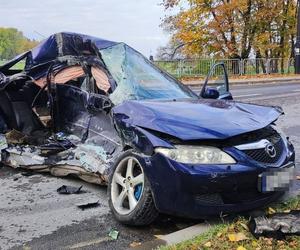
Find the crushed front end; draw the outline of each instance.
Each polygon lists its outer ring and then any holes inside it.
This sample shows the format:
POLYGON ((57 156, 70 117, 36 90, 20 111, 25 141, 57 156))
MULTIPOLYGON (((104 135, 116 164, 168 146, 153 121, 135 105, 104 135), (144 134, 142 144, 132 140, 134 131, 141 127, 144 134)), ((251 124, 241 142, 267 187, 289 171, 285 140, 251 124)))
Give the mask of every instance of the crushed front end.
POLYGON ((200 218, 204 216, 245 211, 264 206, 280 197, 291 185, 294 174, 294 168, 295 154, 293 146, 284 135, 280 135, 273 127, 269 126, 268 127, 252 132, 230 138, 221 142, 190 142, 189 146, 190 148, 202 145, 219 146, 221 150, 229 155, 235 160, 235 164, 191 164, 181 163, 171 157, 159 152, 150 157, 145 160, 146 171, 151 183, 156 206, 159 211, 170 214, 193 218, 200 218), (275 149, 276 155, 268 153, 268 148, 271 144, 275 149))

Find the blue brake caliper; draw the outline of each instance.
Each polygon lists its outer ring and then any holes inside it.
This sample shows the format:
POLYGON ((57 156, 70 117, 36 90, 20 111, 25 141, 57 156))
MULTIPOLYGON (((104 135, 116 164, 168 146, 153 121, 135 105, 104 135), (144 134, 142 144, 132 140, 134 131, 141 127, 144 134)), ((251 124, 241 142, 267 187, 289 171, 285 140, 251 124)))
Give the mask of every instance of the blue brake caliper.
POLYGON ((137 201, 140 199, 142 192, 142 184, 137 184, 139 185, 135 186, 134 195, 137 201))

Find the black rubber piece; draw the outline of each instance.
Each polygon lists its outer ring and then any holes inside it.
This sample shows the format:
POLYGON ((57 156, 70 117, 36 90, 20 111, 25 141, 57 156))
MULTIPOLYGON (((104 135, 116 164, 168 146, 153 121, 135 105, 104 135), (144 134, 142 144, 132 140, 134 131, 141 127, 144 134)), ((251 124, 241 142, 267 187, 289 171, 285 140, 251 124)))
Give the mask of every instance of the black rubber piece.
POLYGON ((156 208, 154 202, 152 195, 150 184, 145 174, 144 173, 145 178, 143 192, 139 200, 137 205, 134 210, 130 213, 126 215, 119 214, 115 209, 112 203, 111 198, 111 183, 114 171, 121 160, 127 156, 131 156, 135 158, 140 164, 143 168, 142 162, 138 159, 141 157, 134 153, 133 150, 128 150, 123 153, 116 161, 113 167, 109 180, 108 191, 109 201, 109 205, 113 215, 116 219, 123 224, 127 225, 136 226, 143 226, 151 224, 154 220, 158 217, 159 213, 156 208))

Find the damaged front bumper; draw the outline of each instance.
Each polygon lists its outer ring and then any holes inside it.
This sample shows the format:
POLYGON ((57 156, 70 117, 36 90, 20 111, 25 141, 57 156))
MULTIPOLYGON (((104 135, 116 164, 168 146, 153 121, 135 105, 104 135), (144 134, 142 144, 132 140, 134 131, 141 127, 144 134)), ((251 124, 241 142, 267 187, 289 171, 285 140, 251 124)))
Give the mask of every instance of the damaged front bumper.
POLYGON ((179 163, 171 160, 160 154, 156 154, 151 157, 144 160, 145 170, 152 187, 153 194, 156 206, 159 212, 191 218, 203 218, 203 216, 215 215, 222 213, 232 213, 245 211, 261 207, 279 198, 285 192, 281 191, 263 193, 258 190, 258 185, 259 175, 267 170, 265 166, 257 167, 248 162, 248 164, 244 162, 231 165, 192 165, 179 163))

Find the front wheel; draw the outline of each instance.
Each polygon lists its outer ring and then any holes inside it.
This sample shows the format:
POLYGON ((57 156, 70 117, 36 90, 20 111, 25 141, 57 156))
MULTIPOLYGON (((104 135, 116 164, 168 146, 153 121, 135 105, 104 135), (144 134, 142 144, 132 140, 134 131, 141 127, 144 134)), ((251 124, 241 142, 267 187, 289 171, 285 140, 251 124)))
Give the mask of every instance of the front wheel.
POLYGON ((155 207, 151 191, 150 184, 144 172, 143 166, 137 156, 130 150, 124 153, 117 161, 113 168, 112 173, 110 177, 108 189, 109 199, 109 205, 113 214, 117 220, 124 224, 138 226, 147 225, 154 221, 158 214, 158 212, 155 207))

